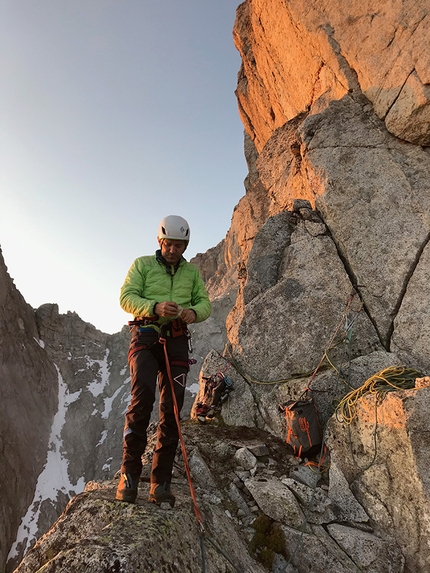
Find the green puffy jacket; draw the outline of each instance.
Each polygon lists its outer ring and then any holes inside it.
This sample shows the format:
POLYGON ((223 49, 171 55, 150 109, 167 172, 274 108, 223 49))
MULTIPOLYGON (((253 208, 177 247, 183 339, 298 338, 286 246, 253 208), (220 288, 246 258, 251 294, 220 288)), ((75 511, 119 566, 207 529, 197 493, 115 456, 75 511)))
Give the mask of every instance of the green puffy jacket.
MULTIPOLYGON (((182 258, 177 268, 164 265, 155 254, 151 256, 144 256, 136 259, 129 270, 120 294, 120 304, 123 310, 137 318, 138 317, 154 316, 154 307, 157 302, 172 301, 183 307, 192 309, 196 314, 196 322, 201 322, 208 318, 211 312, 211 304, 198 267, 182 258)), ((169 318, 159 317, 159 323, 168 322, 169 318)))

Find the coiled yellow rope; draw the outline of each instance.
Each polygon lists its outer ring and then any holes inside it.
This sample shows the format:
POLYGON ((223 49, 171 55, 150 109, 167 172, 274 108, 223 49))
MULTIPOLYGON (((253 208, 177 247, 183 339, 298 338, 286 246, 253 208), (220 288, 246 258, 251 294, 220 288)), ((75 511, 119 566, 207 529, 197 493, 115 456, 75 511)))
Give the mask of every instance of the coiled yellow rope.
POLYGON ((376 403, 380 404, 389 391, 411 389, 415 387, 415 379, 423 375, 420 372, 412 368, 408 368, 403 366, 391 366, 380 371, 372 376, 360 387, 350 392, 341 399, 336 409, 336 415, 338 419, 340 418, 347 424, 351 424, 357 413, 357 405, 360 399, 369 394, 376 395, 376 403))

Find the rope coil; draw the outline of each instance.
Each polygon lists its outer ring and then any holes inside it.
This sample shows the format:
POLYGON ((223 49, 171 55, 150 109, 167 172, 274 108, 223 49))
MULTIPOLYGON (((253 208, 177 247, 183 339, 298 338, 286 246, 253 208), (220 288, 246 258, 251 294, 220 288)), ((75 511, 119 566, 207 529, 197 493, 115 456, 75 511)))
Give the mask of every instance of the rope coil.
POLYGON ((391 391, 413 389, 415 389, 415 379, 423 375, 418 370, 401 366, 391 366, 380 371, 370 377, 363 385, 358 388, 353 390, 341 399, 336 409, 336 415, 337 419, 341 418, 349 426, 357 415, 358 402, 366 395, 376 395, 376 404, 380 405, 387 393, 391 391))

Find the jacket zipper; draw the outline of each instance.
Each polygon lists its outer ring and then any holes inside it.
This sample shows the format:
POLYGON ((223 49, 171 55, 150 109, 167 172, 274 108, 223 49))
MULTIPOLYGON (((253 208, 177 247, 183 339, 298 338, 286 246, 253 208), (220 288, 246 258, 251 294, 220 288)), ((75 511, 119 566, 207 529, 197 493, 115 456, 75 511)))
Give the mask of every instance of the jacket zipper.
POLYGON ((170 270, 171 283, 170 292, 170 300, 172 300, 173 292, 173 280, 175 272, 175 270, 174 265, 171 265, 170 270))

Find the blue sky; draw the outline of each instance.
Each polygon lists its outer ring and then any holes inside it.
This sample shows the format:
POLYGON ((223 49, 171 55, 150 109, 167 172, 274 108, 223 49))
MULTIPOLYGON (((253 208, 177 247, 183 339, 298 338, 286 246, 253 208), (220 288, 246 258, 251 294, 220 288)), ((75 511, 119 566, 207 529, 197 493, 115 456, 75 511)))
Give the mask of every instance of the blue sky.
POLYGON ((0 6, 0 118, 0 244, 10 275, 28 303, 36 308, 45 302, 58 303, 61 312, 76 311, 81 318, 107 333, 118 332, 130 317, 119 308, 118 292, 134 258, 155 252, 158 222, 167 214, 180 214, 190 222, 192 236, 187 258, 215 246, 227 233, 234 207, 244 194, 243 181, 247 173, 243 150, 243 131, 234 94, 240 59, 231 39, 237 0, 152 0, 3 0, 0 6))

